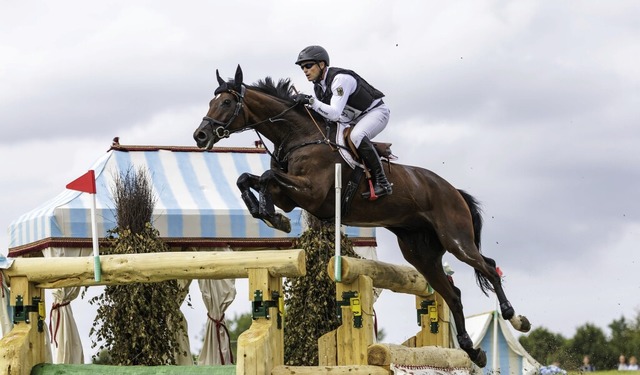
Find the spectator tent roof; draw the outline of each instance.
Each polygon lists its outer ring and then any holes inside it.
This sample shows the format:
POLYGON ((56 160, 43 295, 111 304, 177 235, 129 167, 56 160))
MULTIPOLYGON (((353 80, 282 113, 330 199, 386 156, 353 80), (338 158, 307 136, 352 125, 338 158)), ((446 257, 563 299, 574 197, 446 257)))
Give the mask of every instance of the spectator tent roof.
MULTIPOLYGON (((234 248, 285 248, 293 246, 293 239, 297 238, 303 230, 301 220, 302 210, 297 209, 286 215, 291 219, 292 231, 288 234, 273 229, 251 216, 240 197, 236 184, 237 177, 244 172, 260 175, 269 168, 270 157, 263 148, 216 148, 206 151, 191 147, 125 146, 115 145, 89 168, 95 171, 96 183, 96 212, 99 237, 104 238, 108 230, 115 226, 112 195, 114 177, 131 168, 144 168, 149 172, 153 190, 157 198, 154 214, 153 223, 167 243, 173 247, 192 247, 203 248, 227 246, 234 248)), ((9 228, 9 256, 23 255, 50 247, 91 247, 91 222, 90 218, 91 194, 66 189, 52 199, 19 217, 9 228)), ((375 246, 375 228, 347 228, 347 235, 359 246, 375 246)))

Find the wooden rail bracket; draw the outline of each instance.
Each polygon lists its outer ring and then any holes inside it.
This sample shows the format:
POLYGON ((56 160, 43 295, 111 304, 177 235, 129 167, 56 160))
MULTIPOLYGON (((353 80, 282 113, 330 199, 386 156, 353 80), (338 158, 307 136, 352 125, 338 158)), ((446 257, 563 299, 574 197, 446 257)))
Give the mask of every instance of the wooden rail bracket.
POLYGON ((40 298, 36 296, 32 298, 32 305, 25 305, 23 299, 23 295, 16 295, 15 306, 13 306, 14 315, 13 316, 13 323, 16 324, 20 322, 30 323, 29 313, 34 312, 38 313, 38 320, 37 324, 38 332, 44 332, 44 323, 45 313, 44 302, 40 298))
POLYGON ((429 318, 430 326, 430 332, 434 334, 438 333, 439 331, 438 305, 436 300, 423 300, 420 304, 420 308, 417 309, 417 320, 418 326, 421 326, 421 316, 426 314, 429 318))
POLYGON ((337 300, 337 314, 339 319, 342 320, 342 306, 350 306, 351 310, 353 313, 353 323, 355 328, 362 328, 362 309, 361 305, 360 298, 357 291, 346 291, 342 293, 342 300, 337 300))
POLYGON ((282 312, 281 305, 284 305, 279 301, 284 298, 282 298, 277 291, 273 291, 271 300, 263 300, 263 292, 260 290, 255 290, 254 295, 254 299, 252 302, 252 316, 253 320, 263 317, 263 318, 270 319, 269 309, 273 307, 278 307, 277 320, 277 328, 282 330, 282 312))

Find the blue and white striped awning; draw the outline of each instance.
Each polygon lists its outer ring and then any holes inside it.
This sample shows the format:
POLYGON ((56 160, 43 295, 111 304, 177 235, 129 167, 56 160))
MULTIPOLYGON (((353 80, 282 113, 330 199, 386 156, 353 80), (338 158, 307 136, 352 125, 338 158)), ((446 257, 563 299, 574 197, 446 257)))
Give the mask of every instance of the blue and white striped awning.
MULTIPOLYGON (((99 237, 105 237, 108 230, 115 227, 114 206, 111 193, 115 177, 132 168, 148 170, 157 199, 154 211, 153 225, 164 239, 241 239, 258 241, 262 239, 297 238, 302 232, 302 211, 297 209, 286 215, 291 219, 292 231, 288 234, 273 229, 251 216, 242 201, 236 185, 237 177, 244 172, 260 175, 269 168, 270 158, 263 149, 243 148, 218 148, 211 151, 204 151, 190 147, 117 146, 111 149, 92 166, 96 177, 96 212, 99 237)), ((9 226, 10 253, 48 239, 91 239, 91 221, 90 217, 91 195, 67 189, 51 200, 20 217, 9 226)), ((347 232, 348 237, 375 239, 375 229, 348 227, 347 232)))

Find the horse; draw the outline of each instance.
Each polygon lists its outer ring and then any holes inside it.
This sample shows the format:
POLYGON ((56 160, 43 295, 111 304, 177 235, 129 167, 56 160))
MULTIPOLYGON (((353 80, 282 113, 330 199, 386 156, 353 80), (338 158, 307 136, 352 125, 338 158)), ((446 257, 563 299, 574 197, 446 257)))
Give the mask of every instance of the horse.
MULTIPOLYGON (((291 228, 288 218, 275 210, 275 206, 288 213, 298 206, 321 220, 335 219, 334 164, 343 163, 342 176, 344 182, 355 172, 336 151, 339 147, 333 140, 339 127, 334 123, 330 123, 295 101, 290 79, 281 79, 276 83, 270 76, 251 85, 244 85, 242 68, 238 65, 234 79, 224 81, 216 69, 216 75, 219 86, 210 102, 208 111, 193 135, 198 148, 210 149, 220 140, 238 132, 252 129, 273 143, 273 152, 267 149, 271 157, 270 169, 259 176, 243 172, 236 181, 242 198, 252 216, 279 230, 289 232, 291 228)), ((403 257, 422 274, 435 291, 441 295, 453 313, 459 346, 479 368, 486 365, 486 353, 481 349, 475 349, 466 329, 460 290, 443 270, 442 258, 447 250, 458 259, 474 268, 477 282, 482 292, 488 296, 488 290, 496 293, 503 318, 510 321, 516 330, 527 333, 532 325, 525 316, 517 316, 503 289, 495 261, 481 254, 480 249, 482 222, 481 210, 478 201, 465 191, 457 189, 436 173, 423 168, 389 162, 387 176, 394 187, 392 194, 373 201, 360 198, 367 195, 368 187, 364 180, 358 184, 356 198, 351 200, 349 210, 341 219, 345 225, 365 227, 384 227, 396 235, 403 257)))

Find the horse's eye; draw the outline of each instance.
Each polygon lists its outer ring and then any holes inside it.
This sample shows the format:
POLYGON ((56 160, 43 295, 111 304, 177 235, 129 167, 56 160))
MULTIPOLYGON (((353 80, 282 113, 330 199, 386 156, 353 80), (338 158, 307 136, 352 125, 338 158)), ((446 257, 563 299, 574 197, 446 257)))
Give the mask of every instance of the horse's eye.
POLYGON ((231 105, 231 101, 230 99, 226 99, 223 101, 223 105, 227 106, 231 105))

